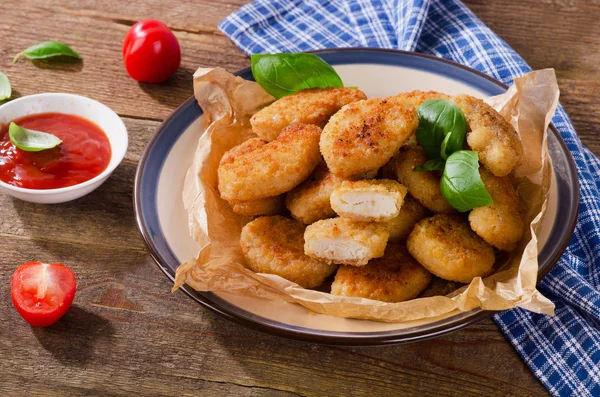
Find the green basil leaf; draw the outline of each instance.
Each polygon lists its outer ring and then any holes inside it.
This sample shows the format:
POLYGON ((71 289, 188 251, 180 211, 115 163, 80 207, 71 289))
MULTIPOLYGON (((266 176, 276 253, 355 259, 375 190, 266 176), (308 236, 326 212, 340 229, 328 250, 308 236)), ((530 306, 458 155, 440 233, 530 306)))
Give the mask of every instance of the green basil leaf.
POLYGON ((417 110, 419 120, 419 124, 416 133, 417 139, 419 143, 424 149, 430 159, 440 158, 447 159, 450 154, 463 148, 465 139, 467 126, 465 117, 461 110, 452 102, 444 99, 431 99, 423 102, 417 110))
POLYGON ((461 212, 465 212, 477 207, 489 205, 493 202, 482 181, 479 172, 479 162, 477 152, 466 150, 453 152, 447 159, 440 184, 441 192, 450 205, 461 212))
POLYGON ((82 59, 81 56, 67 45, 57 41, 47 41, 32 46, 15 56, 13 63, 21 56, 23 55, 30 59, 43 59, 52 57, 63 56, 70 57, 78 59, 82 59))
POLYGON ((12 93, 10 82, 8 78, 4 73, 0 72, 0 101, 10 98, 10 97, 12 93))
POLYGON ((445 161, 439 158, 437 159, 430 160, 425 163, 418 166, 413 169, 414 172, 433 171, 438 170, 442 170, 444 169, 445 161))
POLYGON ((298 53, 279 53, 277 54, 253 54, 251 57, 251 66, 253 75, 255 79, 268 93, 277 98, 292 94, 303 89, 314 88, 343 87, 343 82, 335 70, 321 58, 314 54, 298 53))
POLYGON ((19 126, 12 121, 9 126, 9 137, 11 142, 17 147, 22 150, 35 152, 53 148, 62 143, 62 140, 52 134, 27 129, 19 126))

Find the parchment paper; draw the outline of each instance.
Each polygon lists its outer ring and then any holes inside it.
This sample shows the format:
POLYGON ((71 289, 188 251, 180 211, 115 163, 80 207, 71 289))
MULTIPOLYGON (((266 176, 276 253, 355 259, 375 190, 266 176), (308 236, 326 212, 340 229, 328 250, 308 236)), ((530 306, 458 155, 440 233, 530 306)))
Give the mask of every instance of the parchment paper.
POLYGON ((336 316, 392 322, 415 320, 443 315, 454 310, 467 311, 477 307, 487 310, 501 310, 516 307, 521 307, 538 313, 553 314, 555 305, 536 290, 538 263, 537 231, 546 208, 551 176, 551 164, 547 149, 547 128, 558 102, 559 91, 553 68, 535 71, 518 78, 506 93, 486 100, 519 131, 524 149, 524 158, 513 172, 518 193, 522 200, 530 227, 514 252, 497 261, 497 272, 486 278, 477 277, 469 284, 445 296, 430 296, 399 303, 387 303, 361 298, 337 296, 327 293, 303 288, 294 283, 275 275, 255 273, 245 267, 239 243, 241 229, 250 219, 233 213, 226 202, 220 198, 217 188, 217 166, 224 152, 253 136, 249 122, 249 117, 274 99, 257 84, 232 75, 221 68, 207 69, 200 68, 194 75, 194 92, 199 104, 204 111, 208 127, 199 140, 195 156, 186 176, 183 199, 189 218, 190 233, 201 248, 197 258, 193 258, 180 265, 177 270, 173 292, 185 283, 199 291, 222 291, 237 295, 298 303, 312 311, 336 316))

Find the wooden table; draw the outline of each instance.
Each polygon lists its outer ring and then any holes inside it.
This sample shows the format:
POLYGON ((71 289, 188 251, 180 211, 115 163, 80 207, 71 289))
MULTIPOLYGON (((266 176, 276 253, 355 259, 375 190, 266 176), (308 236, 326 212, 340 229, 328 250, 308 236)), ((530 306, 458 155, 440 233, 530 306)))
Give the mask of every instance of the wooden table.
MULTIPOLYGON (((407 345, 367 348, 330 347, 292 341, 253 331, 225 320, 197 304, 180 292, 171 295, 169 282, 152 261, 135 226, 132 204, 133 177, 141 151, 162 120, 192 94, 191 74, 199 65, 219 65, 233 71, 248 65, 248 59, 216 28, 218 21, 244 4, 244 0, 191 0, 67 1, 3 0, 0 4, 0 69, 10 77, 15 97, 44 92, 72 92, 100 100, 120 114, 130 131, 130 147, 125 160, 108 181, 93 194, 71 203, 52 206, 33 205, 0 194, 0 396, 139 395, 331 396, 368 395, 445 396, 537 396, 547 394, 490 319, 438 339, 407 345), (9 278, 18 264, 31 260, 61 261, 71 266, 78 278, 78 290, 74 305, 62 320, 48 329, 34 329, 27 325, 10 305, 9 278), (173 29, 183 48, 182 66, 173 79, 161 85, 139 84, 127 76, 121 60, 121 43, 126 31, 137 19, 159 18, 173 29), (51 38, 71 44, 84 57, 83 63, 35 64, 24 59, 11 65, 12 56, 31 45, 51 38)), ((600 154, 600 141, 595 134, 600 123, 600 26, 600 4, 595 1, 546 1, 504 0, 500 1, 468 0, 468 5, 535 68, 555 67, 559 78, 563 101, 582 139, 596 154, 600 154)))

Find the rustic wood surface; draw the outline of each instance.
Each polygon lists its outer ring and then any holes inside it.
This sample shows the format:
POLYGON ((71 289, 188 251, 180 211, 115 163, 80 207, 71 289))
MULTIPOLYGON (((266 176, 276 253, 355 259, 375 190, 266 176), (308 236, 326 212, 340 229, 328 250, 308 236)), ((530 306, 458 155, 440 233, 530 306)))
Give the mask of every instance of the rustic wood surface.
MULTIPOLYGON (((0 70, 10 77, 15 97, 44 92, 72 92, 100 100, 120 114, 129 129, 130 145, 125 161, 98 191, 70 204, 47 206, 28 204, 0 194, 0 396, 134 395, 333 396, 361 395, 452 396, 538 396, 547 394, 491 320, 434 340, 406 345, 365 348, 330 347, 288 340, 247 329, 210 312, 180 293, 170 294, 171 284, 150 259, 135 225, 132 204, 133 177, 141 151, 162 120, 192 94, 191 74, 200 65, 220 65, 232 71, 248 65, 248 60, 216 27, 217 22, 246 2, 242 0, 67 1, 3 0, 0 4, 0 70), (48 329, 35 329, 25 324, 10 304, 9 278, 18 264, 31 260, 61 261, 71 266, 78 278, 78 291, 72 308, 62 320, 48 329), (127 29, 139 19, 160 18, 173 29, 183 48, 182 67, 172 79, 160 85, 139 84, 127 76, 121 60, 121 43, 127 29), (51 63, 22 60, 12 65, 11 57, 32 44, 50 39, 67 42, 83 55, 84 62, 51 63)), ((466 3, 535 68, 554 67, 559 77, 563 103, 570 114, 581 138, 596 154, 600 154, 600 140, 596 135, 600 117, 600 23, 600 3, 594 0, 496 1, 470 0, 466 3)))

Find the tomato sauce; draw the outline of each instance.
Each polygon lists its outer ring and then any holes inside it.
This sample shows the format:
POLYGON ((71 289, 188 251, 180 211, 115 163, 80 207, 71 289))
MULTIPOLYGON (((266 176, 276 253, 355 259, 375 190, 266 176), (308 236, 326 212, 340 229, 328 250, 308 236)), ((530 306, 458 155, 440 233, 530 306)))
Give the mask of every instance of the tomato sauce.
POLYGON ((19 187, 33 189, 55 189, 75 185, 94 178, 106 169, 111 159, 111 148, 108 138, 102 129, 91 121, 72 115, 57 113, 43 113, 26 116, 13 121, 21 127, 53 134, 63 141, 60 145, 54 148, 35 152, 24 151, 14 146, 10 140, 7 126, 0 126, 0 181, 19 187))

